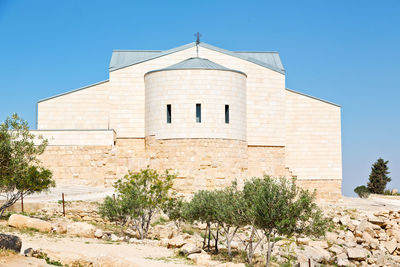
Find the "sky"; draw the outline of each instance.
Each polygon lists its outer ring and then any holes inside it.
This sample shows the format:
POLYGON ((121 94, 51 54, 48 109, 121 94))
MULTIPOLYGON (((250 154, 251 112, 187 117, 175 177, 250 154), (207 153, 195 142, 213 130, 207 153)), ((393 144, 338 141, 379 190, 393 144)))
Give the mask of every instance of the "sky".
POLYGON ((194 33, 199 31, 202 35, 202 41, 228 50, 247 51, 278 51, 286 70, 286 87, 342 105, 343 195, 352 196, 354 187, 367 183, 371 165, 379 156, 389 161, 392 182, 388 184, 388 188, 400 188, 400 0, 365 0, 271 1, 189 1, 102 1, 76 0, 60 1, 0 0, 0 121, 15 112, 28 121, 34 129, 36 124, 36 102, 41 99, 97 82, 108 79, 108 66, 112 49, 165 50, 195 41, 194 33))

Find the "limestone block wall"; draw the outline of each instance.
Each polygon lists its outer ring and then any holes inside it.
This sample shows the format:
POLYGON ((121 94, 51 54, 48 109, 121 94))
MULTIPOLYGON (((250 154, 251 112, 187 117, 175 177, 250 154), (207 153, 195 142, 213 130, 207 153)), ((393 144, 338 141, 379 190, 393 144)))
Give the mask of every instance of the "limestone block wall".
POLYGON ((236 179, 241 185, 246 177, 247 169, 247 145, 246 141, 221 139, 179 139, 159 140, 154 138, 154 136, 146 137, 146 150, 149 154, 151 168, 161 170, 170 169, 179 174, 174 184, 174 188, 183 193, 191 193, 201 189, 210 189, 221 188, 229 185, 236 179))
POLYGON ((322 179, 302 180, 298 179, 296 182, 297 185, 312 192, 316 189, 316 196, 317 200, 334 201, 340 199, 341 199, 342 195, 341 192, 342 184, 342 180, 336 179, 322 179))
POLYGON ((150 73, 145 76, 146 92, 145 97, 146 105, 145 110, 146 136, 154 135, 156 139, 189 138, 211 138, 234 139, 246 141, 246 75, 232 71, 210 70, 169 70, 167 71, 159 71, 150 73), (166 122, 166 108, 167 104, 171 104, 172 114, 171 124, 166 122), (201 123, 196 123, 196 104, 201 104, 201 123), (229 105, 229 123, 225 123, 225 105, 229 105))
POLYGON ((37 129, 111 129, 109 126, 109 82, 107 81, 102 82, 61 95, 38 102, 37 111, 37 129))
POLYGON ((342 180, 341 137, 341 130, 340 107, 290 90, 286 90, 286 116, 285 120, 286 132, 286 164, 299 180, 304 179, 314 179, 319 180, 323 179, 332 180, 342 180))
POLYGON ((264 175, 267 175, 275 177, 292 177, 294 174, 286 167, 285 160, 285 147, 281 146, 248 146, 248 170, 247 177, 260 177, 264 175))
POLYGON ((53 172, 53 176, 57 184, 67 185, 111 186, 118 178, 122 178, 130 170, 138 170, 146 167, 149 163, 147 156, 146 158, 144 139, 117 139, 115 145, 58 145, 48 146, 45 152, 40 157, 41 163, 53 172))
POLYGON ((116 135, 115 131, 111 129, 112 130, 31 130, 30 132, 37 136, 41 136, 43 138, 48 140, 48 146, 114 146, 116 139, 116 135))

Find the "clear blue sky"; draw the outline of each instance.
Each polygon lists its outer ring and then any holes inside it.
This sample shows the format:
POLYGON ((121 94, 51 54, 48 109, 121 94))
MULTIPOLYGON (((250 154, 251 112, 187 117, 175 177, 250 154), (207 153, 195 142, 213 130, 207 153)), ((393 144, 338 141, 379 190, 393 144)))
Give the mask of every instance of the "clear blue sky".
POLYGON ((287 87, 340 104, 342 109, 343 187, 344 195, 353 195, 353 187, 367 182, 371 164, 379 157, 389 160, 392 182, 387 186, 400 188, 400 0, 371 1, 306 1, 91 1, 67 0, 63 1, 24 1, 0 0, 0 121, 15 111, 35 127, 36 101, 41 99, 108 78, 108 65, 112 49, 168 49, 194 41, 193 34, 198 31, 202 32, 204 42, 230 50, 279 50, 286 72, 287 87))

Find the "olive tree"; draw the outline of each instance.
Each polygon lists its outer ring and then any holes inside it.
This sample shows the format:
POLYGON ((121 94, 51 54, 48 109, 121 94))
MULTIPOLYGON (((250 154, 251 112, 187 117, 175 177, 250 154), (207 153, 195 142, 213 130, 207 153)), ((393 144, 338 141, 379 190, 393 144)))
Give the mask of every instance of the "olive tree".
POLYGON ((284 178, 274 179, 265 175, 262 179, 256 178, 246 182, 244 188, 244 196, 248 204, 249 210, 249 216, 253 218, 254 225, 263 232, 267 243, 266 262, 266 266, 270 266, 271 253, 276 241, 276 236, 285 236, 290 237, 295 234, 311 236, 317 237, 325 234, 328 221, 323 217, 322 212, 314 202, 315 196, 315 191, 313 194, 296 186, 294 179, 288 180, 284 178))
POLYGON ((172 196, 166 203, 165 208, 164 206, 164 211, 170 220, 174 221, 176 227, 179 232, 181 229, 181 223, 185 220, 184 215, 184 205, 186 205, 186 201, 185 203, 182 197, 178 197, 172 196))
POLYGON ((137 172, 130 172, 122 178, 118 180, 114 185, 116 195, 115 199, 108 196, 99 207, 99 211, 101 216, 115 222, 131 227, 137 231, 141 239, 146 238, 149 230, 151 220, 155 213, 163 209, 170 198, 170 191, 173 185, 173 181, 176 176, 166 171, 161 175, 155 170, 147 168, 137 172))
POLYGON ((215 191, 216 203, 216 217, 215 219, 221 227, 223 231, 222 232, 225 238, 229 256, 232 257, 231 243, 236 234, 240 227, 244 226, 248 223, 246 213, 247 212, 245 202, 243 196, 243 192, 238 190, 235 182, 231 186, 224 189, 215 191))
POLYGON ((0 126, 0 194, 5 200, 0 207, 0 216, 2 216, 5 210, 27 195, 44 191, 55 186, 51 171, 41 166, 38 156, 43 154, 48 142, 40 136, 35 137, 29 130, 28 123, 16 114, 11 115, 13 116, 7 118, 0 126))
POLYGON ((208 234, 208 252, 210 249, 210 245, 211 235, 213 235, 215 239, 215 249, 217 252, 218 238, 218 225, 215 236, 211 230, 211 224, 217 223, 216 216, 218 210, 216 200, 216 195, 215 191, 200 190, 196 192, 190 202, 185 205, 183 214, 185 219, 190 222, 199 221, 197 222, 206 223, 207 227, 206 226, 205 233, 203 243, 203 248, 207 247, 206 246, 206 240, 208 234))

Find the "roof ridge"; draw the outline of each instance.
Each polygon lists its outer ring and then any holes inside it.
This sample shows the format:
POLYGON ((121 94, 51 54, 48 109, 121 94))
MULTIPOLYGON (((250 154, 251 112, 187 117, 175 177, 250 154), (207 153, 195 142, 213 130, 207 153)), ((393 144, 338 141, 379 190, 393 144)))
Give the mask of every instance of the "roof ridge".
MULTIPOLYGON (((208 44, 204 42, 200 42, 199 46, 219 52, 228 55, 245 60, 269 69, 285 75, 285 70, 282 64, 278 64, 278 67, 262 60, 257 59, 253 57, 247 56, 240 54, 241 51, 231 51, 224 49, 208 44)), ((153 55, 149 55, 139 59, 131 63, 123 64, 119 66, 116 63, 116 66, 111 66, 111 62, 109 69, 110 72, 137 64, 151 60, 160 57, 176 52, 184 50, 192 47, 196 45, 195 41, 187 44, 173 48, 168 50, 160 51, 153 51, 158 53, 153 55)), ((267 52, 270 53, 278 53, 276 52, 267 52)), ((141 50, 134 50, 139 52, 141 50)), ((152 52, 151 50, 146 52, 152 52)), ((258 52, 261 53, 266 53, 264 52, 258 52)), ((245 51, 241 53, 246 53, 245 51)), ((276 64, 276 60, 274 59, 274 60, 276 64)), ((147 51, 142 51, 145 52, 147 51)), ((251 52, 246 52, 249 53, 251 52)))
POLYGON ((113 49, 112 52, 162 52, 166 50, 138 50, 122 49, 113 49))
POLYGON ((277 51, 233 51, 231 52, 238 53, 280 53, 277 51))

